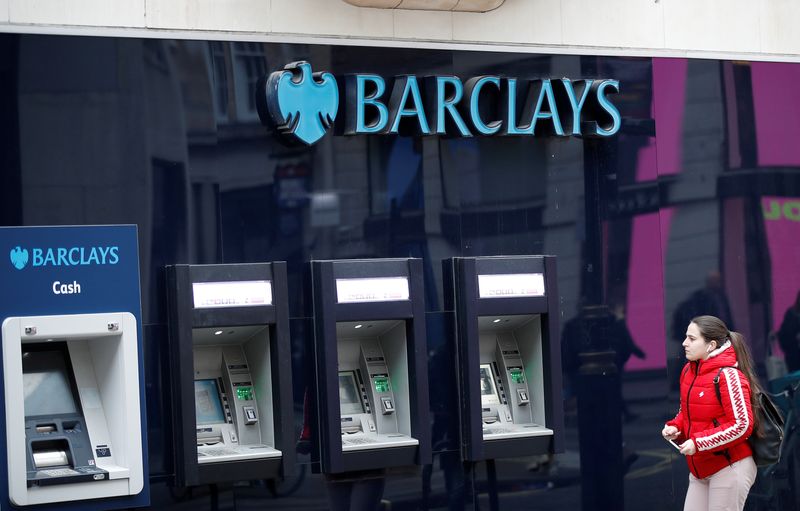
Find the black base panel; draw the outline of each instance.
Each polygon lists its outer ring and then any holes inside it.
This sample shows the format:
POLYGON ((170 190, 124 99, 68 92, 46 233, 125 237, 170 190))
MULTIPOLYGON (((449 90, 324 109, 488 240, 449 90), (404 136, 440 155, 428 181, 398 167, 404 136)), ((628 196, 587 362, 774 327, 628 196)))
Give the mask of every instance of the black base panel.
POLYGON ((202 465, 198 465, 198 476, 197 481, 187 481, 187 486, 192 486, 206 484, 212 484, 264 479, 272 479, 280 476, 281 461, 281 457, 274 458, 242 461, 222 462, 202 465))
POLYGON ((342 453, 343 467, 332 467, 329 473, 341 473, 362 470, 368 470, 418 465, 418 446, 410 446, 349 452, 342 453))
POLYGON ((511 458, 547 454, 553 452, 553 435, 522 438, 502 439, 483 442, 484 452, 484 459, 511 458))

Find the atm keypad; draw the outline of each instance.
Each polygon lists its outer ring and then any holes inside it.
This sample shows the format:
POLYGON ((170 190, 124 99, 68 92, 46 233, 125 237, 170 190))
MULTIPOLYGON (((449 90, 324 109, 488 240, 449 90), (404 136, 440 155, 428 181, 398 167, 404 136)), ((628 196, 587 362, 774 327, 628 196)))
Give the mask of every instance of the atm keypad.
POLYGON ((62 477, 76 475, 80 473, 75 470, 66 468, 60 468, 56 469, 51 469, 41 470, 37 473, 43 474, 50 477, 62 477))

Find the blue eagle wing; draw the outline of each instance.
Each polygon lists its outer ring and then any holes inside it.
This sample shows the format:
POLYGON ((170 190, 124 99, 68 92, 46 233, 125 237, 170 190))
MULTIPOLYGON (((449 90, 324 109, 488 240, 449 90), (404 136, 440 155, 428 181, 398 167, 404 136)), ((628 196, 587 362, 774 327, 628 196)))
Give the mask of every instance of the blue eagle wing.
POLYGON ((23 249, 21 252, 21 256, 20 258, 23 265, 27 265, 29 258, 29 254, 27 249, 23 249))
POLYGON ((320 73, 317 77, 321 82, 315 84, 323 93, 318 95, 323 99, 319 106, 319 111, 321 119, 326 128, 331 126, 337 115, 339 99, 338 94, 338 88, 334 76, 330 73, 320 73))
POLYGON ((286 125, 291 125, 295 123, 302 109, 303 98, 301 91, 302 80, 298 85, 292 79, 292 72, 286 71, 281 74, 278 83, 277 91, 280 113, 286 125))

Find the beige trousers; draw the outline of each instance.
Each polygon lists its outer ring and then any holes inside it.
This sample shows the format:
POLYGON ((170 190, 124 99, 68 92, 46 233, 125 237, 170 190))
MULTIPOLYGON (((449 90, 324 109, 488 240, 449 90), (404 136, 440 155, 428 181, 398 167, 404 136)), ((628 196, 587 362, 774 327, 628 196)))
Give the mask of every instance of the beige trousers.
POLYGON ((698 479, 690 473, 689 478, 689 485, 684 506, 684 511, 742 511, 750 489, 756 478, 757 468, 751 456, 738 461, 714 474, 704 479, 698 479))

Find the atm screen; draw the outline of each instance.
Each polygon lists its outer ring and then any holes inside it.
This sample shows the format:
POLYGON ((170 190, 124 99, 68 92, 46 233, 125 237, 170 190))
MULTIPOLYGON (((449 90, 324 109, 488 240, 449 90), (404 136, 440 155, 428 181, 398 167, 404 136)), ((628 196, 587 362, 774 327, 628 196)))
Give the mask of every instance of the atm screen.
POLYGON ((24 351, 22 355, 24 402, 25 416, 49 416, 63 414, 77 413, 78 409, 67 366, 67 354, 66 350, 57 349, 45 351, 34 350, 24 351))
POLYGON ((362 399, 360 398, 355 371, 341 371, 339 374, 339 384, 340 412, 341 416, 365 413, 362 399))
POLYGON ((495 381, 492 369, 491 364, 480 364, 481 396, 481 401, 482 405, 493 404, 500 404, 500 400, 495 381))
POLYGON ((215 379, 194 380, 195 390, 196 422, 199 425, 222 423, 226 423, 225 418, 216 381, 215 379))

